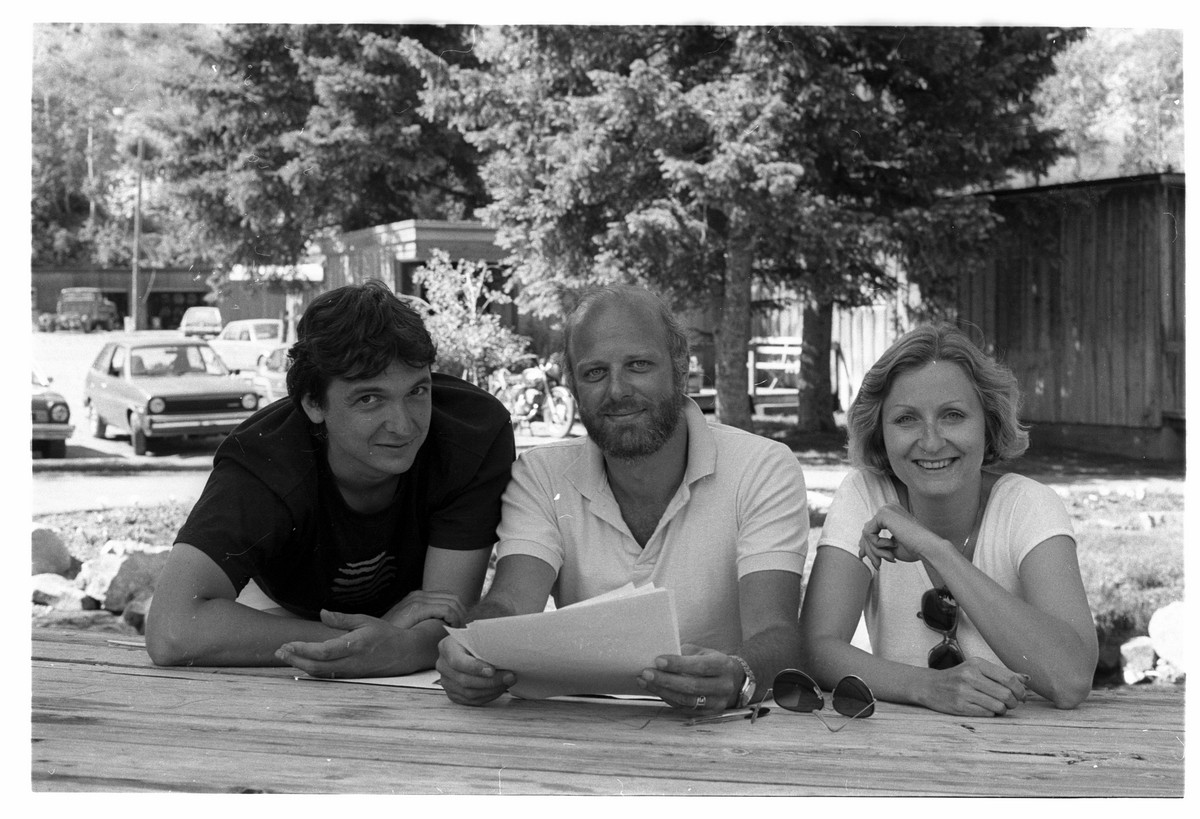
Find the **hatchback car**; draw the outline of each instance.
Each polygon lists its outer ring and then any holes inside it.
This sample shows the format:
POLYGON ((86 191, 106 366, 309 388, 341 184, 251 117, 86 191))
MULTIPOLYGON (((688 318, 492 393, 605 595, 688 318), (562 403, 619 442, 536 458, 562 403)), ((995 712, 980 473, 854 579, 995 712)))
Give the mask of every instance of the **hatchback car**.
POLYGON ((50 379, 43 376, 35 370, 32 375, 32 448, 40 450, 46 458, 63 458, 66 453, 66 440, 70 438, 74 431, 74 426, 69 423, 71 413, 67 403, 63 396, 52 388, 50 379))
POLYGON ((181 320, 180 329, 186 337, 192 337, 209 338, 217 335, 222 331, 223 321, 219 308, 212 306, 191 306, 185 311, 181 320))
POLYGON ((278 346, 259 362, 251 382, 262 403, 265 404, 273 402, 288 395, 286 376, 291 363, 287 355, 290 345, 284 344, 278 346))
POLYGON ((247 319, 230 321, 217 337, 210 341, 211 346, 216 350, 228 368, 234 371, 250 372, 283 341, 283 321, 278 319, 247 319))
POLYGON ((197 339, 129 338, 106 342, 85 377, 84 398, 93 437, 104 438, 109 427, 129 434, 135 454, 144 455, 155 439, 193 435, 226 434, 249 417, 258 406, 258 396, 245 381, 232 375, 207 342, 197 339))

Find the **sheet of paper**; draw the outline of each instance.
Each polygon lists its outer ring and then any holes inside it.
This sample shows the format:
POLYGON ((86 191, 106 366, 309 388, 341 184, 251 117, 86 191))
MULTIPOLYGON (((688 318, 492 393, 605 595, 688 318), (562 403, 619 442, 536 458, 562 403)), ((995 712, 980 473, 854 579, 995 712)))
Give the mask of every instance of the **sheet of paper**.
POLYGON ((510 617, 474 621, 462 629, 446 630, 472 654, 499 668, 516 672, 517 682, 510 691, 516 696, 535 699, 564 695, 646 695, 636 683, 637 675, 661 654, 679 654, 681 650, 673 593, 668 589, 625 587, 614 592, 553 611, 510 617))
POLYGON ((440 675, 436 670, 431 669, 403 676, 356 678, 318 678, 309 676, 297 677, 297 679, 339 682, 345 682, 397 687, 442 690, 438 682, 440 675))

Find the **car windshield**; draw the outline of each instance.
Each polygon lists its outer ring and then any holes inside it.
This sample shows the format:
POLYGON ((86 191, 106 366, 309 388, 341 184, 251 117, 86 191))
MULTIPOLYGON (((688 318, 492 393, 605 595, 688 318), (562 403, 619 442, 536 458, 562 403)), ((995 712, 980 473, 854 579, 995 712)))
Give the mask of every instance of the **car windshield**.
POLYGON ((271 323, 258 324, 256 332, 261 339, 277 340, 280 336, 280 329, 279 324, 271 323))
POLYGON ((191 374, 227 375, 228 371, 224 364, 210 347, 199 345, 162 345, 164 346, 141 347, 130 350, 130 374, 135 376, 150 377, 170 377, 191 374))
POLYGON ((266 362, 267 369, 279 372, 286 372, 289 367, 289 360, 287 356, 288 348, 284 347, 276 350, 271 353, 266 362))
POLYGON ((49 382, 45 379, 38 375, 37 371, 32 371, 32 386, 49 387, 49 382))

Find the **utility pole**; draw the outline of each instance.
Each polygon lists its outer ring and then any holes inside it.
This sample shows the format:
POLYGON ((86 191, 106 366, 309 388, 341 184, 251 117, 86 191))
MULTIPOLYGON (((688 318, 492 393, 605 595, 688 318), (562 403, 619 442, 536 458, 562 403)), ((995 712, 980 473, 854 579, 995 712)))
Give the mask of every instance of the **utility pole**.
POLYGON ((142 200, 142 174, 143 140, 139 134, 137 141, 137 190, 134 219, 134 229, 130 309, 131 329, 136 331, 138 327, 138 302, 139 298, 138 285, 140 245, 140 219, 142 200))

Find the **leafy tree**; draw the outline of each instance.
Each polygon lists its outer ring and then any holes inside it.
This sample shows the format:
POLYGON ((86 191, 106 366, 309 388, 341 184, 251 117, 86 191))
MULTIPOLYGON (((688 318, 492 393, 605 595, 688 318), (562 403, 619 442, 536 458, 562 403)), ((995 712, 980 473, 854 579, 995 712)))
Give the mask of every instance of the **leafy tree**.
POLYGON ((1090 29, 1085 37, 1075 42, 1055 57, 1056 72, 1045 79, 1034 96, 1041 109, 1038 121, 1043 127, 1059 129, 1070 155, 1056 164, 1041 181, 1062 182, 1135 174, 1183 170, 1183 100, 1182 30, 1090 29))
POLYGON ((443 250, 434 250, 429 261, 414 273, 414 281, 422 286, 431 309, 427 311, 425 323, 438 346, 437 369, 460 376, 476 384, 484 383, 487 374, 514 361, 528 350, 529 339, 510 330, 492 308, 512 302, 510 296, 494 283, 494 273, 486 263, 463 260, 453 263, 443 250))
POLYGON ((143 142, 143 185, 141 254, 147 263, 160 265, 186 263, 194 257, 186 245, 187 225, 179 219, 163 189, 155 161, 163 144, 153 120, 171 110, 175 101, 162 93, 163 78, 180 66, 187 44, 205 38, 207 28, 181 25, 45 24, 33 27, 32 140, 32 260, 34 264, 94 263, 108 266, 129 264, 132 252, 132 231, 138 181, 138 140, 143 142))
POLYGON ((300 260, 309 242, 326 233, 348 231, 409 218, 463 218, 483 201, 474 152, 459 136, 421 118, 416 110, 421 78, 396 47, 400 37, 409 36, 453 63, 471 60, 454 27, 369 25, 279 25, 223 26, 218 44, 199 53, 206 71, 183 74, 176 87, 192 101, 197 116, 175 125, 172 152, 173 178, 196 223, 229 263, 287 265, 300 260))
POLYGON ((611 28, 527 27, 482 30, 476 44, 480 67, 452 66, 409 44, 430 80, 424 98, 430 117, 445 117, 487 157, 482 173, 494 201, 482 214, 513 254, 525 304, 545 314, 561 310, 572 291, 588 283, 614 279, 638 279, 716 316, 718 412, 722 421, 748 427, 745 363, 753 281, 785 282, 806 300, 800 421, 807 430, 833 426, 828 367, 832 305, 861 303, 897 285, 886 260, 897 256, 911 263, 913 276, 935 294, 947 288, 946 253, 987 230, 990 216, 981 200, 947 195, 1003 180, 1013 169, 1041 169, 1057 155, 1052 134, 1033 127, 1031 93, 1071 34, 1041 29, 615 27, 611 28))

